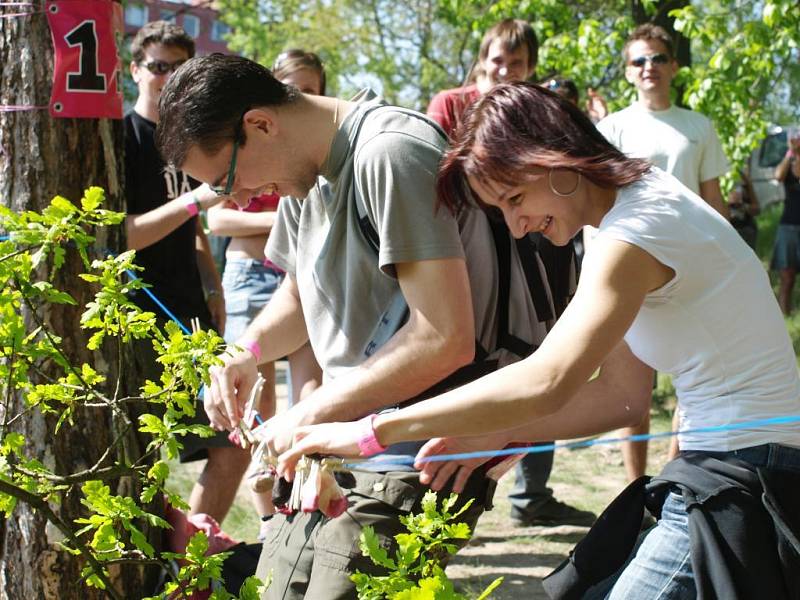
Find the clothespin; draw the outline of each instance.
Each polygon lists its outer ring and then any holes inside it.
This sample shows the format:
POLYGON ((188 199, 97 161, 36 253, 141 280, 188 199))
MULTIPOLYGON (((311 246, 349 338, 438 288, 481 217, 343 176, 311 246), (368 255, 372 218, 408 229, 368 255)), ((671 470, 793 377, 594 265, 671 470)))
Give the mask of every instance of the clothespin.
POLYGON ((195 333, 201 330, 201 325, 198 317, 192 317, 190 321, 190 325, 192 333, 195 333))
POLYGON ((305 457, 301 457, 296 466, 295 471, 295 476, 292 485, 292 489, 288 506, 291 511, 297 511, 301 509, 302 503, 302 490, 311 468, 311 461, 305 457))
POLYGON ((260 396, 265 380, 259 372, 256 382, 251 391, 248 401, 245 406, 244 414, 238 425, 239 435, 239 443, 242 448, 246 448, 257 443, 258 439, 254 433, 250 423, 255 420, 256 410, 256 403, 260 396))

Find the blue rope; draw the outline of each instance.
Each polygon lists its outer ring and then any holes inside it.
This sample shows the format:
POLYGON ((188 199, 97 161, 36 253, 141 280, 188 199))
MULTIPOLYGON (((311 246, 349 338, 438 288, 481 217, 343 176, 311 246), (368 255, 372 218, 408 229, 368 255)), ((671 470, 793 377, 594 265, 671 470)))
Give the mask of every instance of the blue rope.
POLYGON ((507 448, 495 450, 435 455, 423 458, 418 461, 412 456, 400 456, 389 458, 377 458, 357 463, 346 463, 342 466, 352 469, 362 469, 366 466, 372 467, 377 466, 383 467, 391 465, 412 465, 416 462, 420 463, 470 459, 500 457, 521 454, 529 454, 549 452, 559 449, 570 449, 583 448, 600 445, 608 445, 629 441, 636 442, 671 437, 681 434, 706 434, 767 426, 800 422, 800 415, 769 418, 723 425, 647 434, 638 434, 624 437, 592 439, 523 447, 507 448))
MULTIPOLYGON (((786 416, 731 424, 657 433, 639 434, 624 437, 592 439, 523 447, 508 448, 498 450, 436 455, 423 458, 417 461, 415 457, 410 455, 391 458, 378 457, 364 462, 343 464, 347 468, 362 468, 366 465, 373 466, 412 465, 416 462, 422 463, 509 456, 519 454, 531 454, 555 451, 559 449, 574 449, 602 445, 610 445, 628 441, 637 442, 672 437, 682 434, 705 434, 746 429, 762 426, 785 424, 800 422, 800 415, 796 416, 786 416)), ((148 288, 142 288, 158 307, 187 334, 192 333, 148 288)), ((133 280, 140 280, 132 270, 126 270, 127 275, 133 280)), ((0 241, 7 241, 10 236, 0 236, 0 241)), ((255 416, 260 425, 264 422, 259 415, 255 416)))
MULTIPOLYGON (((185 334, 189 335, 191 332, 152 292, 149 288, 141 288, 165 314, 168 317, 178 325, 185 334)), ((137 281, 141 279, 136 276, 134 272, 130 270, 126 270, 126 273, 132 281, 137 281)), ((109 250, 104 250, 99 252, 99 254, 104 255, 109 254, 115 257, 115 254, 109 250)), ((0 236, 0 241, 6 241, 10 239, 10 236, 0 236)))
MULTIPOLYGON (((141 288, 162 311, 181 328, 184 333, 188 335, 191 334, 190 330, 155 296, 149 288, 141 288)), ((134 272, 130 270, 125 270, 130 279, 135 281, 141 279, 136 276, 134 272)))

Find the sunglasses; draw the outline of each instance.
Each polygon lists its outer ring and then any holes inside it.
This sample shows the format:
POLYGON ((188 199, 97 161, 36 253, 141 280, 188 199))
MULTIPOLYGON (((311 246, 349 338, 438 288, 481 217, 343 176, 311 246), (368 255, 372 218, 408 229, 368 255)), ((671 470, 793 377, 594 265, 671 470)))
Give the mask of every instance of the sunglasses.
POLYGON ((181 60, 171 63, 159 60, 152 60, 152 61, 140 63, 140 66, 144 67, 151 73, 155 75, 164 75, 173 72, 186 62, 185 60, 181 60))
POLYGON ((658 53, 648 56, 640 56, 630 60, 629 65, 639 68, 644 67, 647 62, 649 62, 654 65, 667 65, 670 59, 665 53, 658 53))
POLYGON ((225 186, 209 186, 212 191, 218 196, 228 196, 231 192, 235 178, 235 174, 237 159, 237 155, 239 144, 238 138, 233 141, 233 147, 232 154, 225 186))

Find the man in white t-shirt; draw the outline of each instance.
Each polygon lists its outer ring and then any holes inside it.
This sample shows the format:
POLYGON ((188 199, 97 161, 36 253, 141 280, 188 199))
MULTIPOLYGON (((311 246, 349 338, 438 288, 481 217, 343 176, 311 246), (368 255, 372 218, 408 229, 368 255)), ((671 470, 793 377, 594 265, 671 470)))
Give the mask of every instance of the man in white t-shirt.
MULTIPOLYGON (((729 165, 711 121, 702 114, 673 105, 670 98, 672 81, 680 67, 674 57, 672 37, 662 28, 652 24, 645 24, 636 28, 627 40, 623 53, 626 62, 625 75, 627 80, 637 87, 638 99, 627 108, 611 114, 597 124, 598 130, 612 143, 628 155, 647 159, 658 167, 674 176, 727 219, 728 210, 721 193, 719 178, 728 171, 729 165)), ((623 454, 628 478, 632 480, 644 474, 647 460, 647 442, 623 444, 623 454)), ((649 418, 639 426, 627 429, 626 434, 631 435, 649 432, 649 418)), ((671 454, 677 452, 676 446, 671 449, 671 454)))
POLYGON ((672 105, 670 98, 671 83, 679 67, 673 55, 672 39, 662 27, 646 24, 637 28, 629 38, 624 49, 626 79, 638 89, 638 99, 631 106, 610 115, 598 123, 598 128, 605 137, 628 155, 645 158, 663 170, 671 174, 726 217, 727 211, 719 186, 719 178, 728 171, 729 166, 718 137, 710 120, 702 114, 672 105))

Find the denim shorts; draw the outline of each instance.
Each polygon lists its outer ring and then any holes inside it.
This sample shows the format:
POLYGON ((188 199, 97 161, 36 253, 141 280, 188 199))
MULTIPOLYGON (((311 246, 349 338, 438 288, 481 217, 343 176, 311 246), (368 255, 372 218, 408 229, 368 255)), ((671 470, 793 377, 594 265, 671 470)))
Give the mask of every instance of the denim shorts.
POLYGON ((775 271, 790 269, 800 269, 800 225, 779 224, 776 237, 770 268, 775 271))
POLYGON ((226 324, 224 338, 226 342, 233 343, 242 336, 250 323, 271 298, 282 281, 284 275, 271 267, 264 266, 262 262, 254 259, 229 259, 226 263, 222 283, 225 295, 226 313, 226 324))

